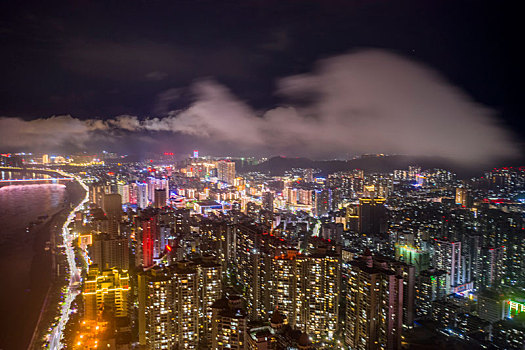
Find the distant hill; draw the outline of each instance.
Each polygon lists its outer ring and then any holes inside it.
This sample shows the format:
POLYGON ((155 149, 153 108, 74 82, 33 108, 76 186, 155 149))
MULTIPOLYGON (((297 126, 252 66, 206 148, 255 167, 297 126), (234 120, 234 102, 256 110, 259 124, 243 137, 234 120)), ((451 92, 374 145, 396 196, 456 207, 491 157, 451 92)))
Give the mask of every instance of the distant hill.
POLYGON ((262 163, 255 165, 242 167, 239 171, 244 172, 255 171, 269 173, 276 176, 282 175, 288 170, 295 168, 312 168, 321 170, 321 175, 325 176, 335 172, 356 169, 363 169, 366 173, 381 172, 390 172, 396 169, 406 169, 411 165, 417 165, 422 167, 422 169, 441 168, 448 169, 455 172, 461 177, 470 177, 481 173, 482 169, 474 169, 465 167, 457 163, 441 157, 419 157, 400 155, 393 155, 391 156, 365 156, 360 158, 349 160, 313 160, 306 158, 273 157, 262 163))

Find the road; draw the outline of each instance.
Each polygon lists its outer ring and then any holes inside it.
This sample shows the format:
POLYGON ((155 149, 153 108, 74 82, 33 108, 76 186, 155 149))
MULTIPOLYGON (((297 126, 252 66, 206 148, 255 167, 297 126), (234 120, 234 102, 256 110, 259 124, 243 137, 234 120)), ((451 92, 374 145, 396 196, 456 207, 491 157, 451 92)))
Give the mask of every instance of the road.
MULTIPOLYGON (((61 313, 59 322, 49 335, 49 349, 56 350, 62 349, 63 345, 62 342, 63 334, 71 313, 71 305, 75 298, 81 291, 81 272, 78 268, 75 261, 75 256, 73 244, 75 237, 74 233, 71 233, 68 228, 69 224, 74 220, 75 212, 81 209, 88 200, 89 196, 89 189, 79 178, 75 177, 75 178, 84 189, 86 191, 86 195, 82 202, 71 212, 62 228, 62 235, 69 268, 69 283, 61 309, 61 313)), ((57 172, 64 176, 73 177, 73 175, 58 171, 57 172)))

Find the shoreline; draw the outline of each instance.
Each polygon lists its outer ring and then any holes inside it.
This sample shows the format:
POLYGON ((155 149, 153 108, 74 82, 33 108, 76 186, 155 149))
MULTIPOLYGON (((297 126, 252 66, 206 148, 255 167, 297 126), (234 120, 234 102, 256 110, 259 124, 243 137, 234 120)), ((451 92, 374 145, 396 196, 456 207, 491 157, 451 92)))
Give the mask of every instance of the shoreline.
MULTIPOLYGON (((29 268, 23 272, 17 280, 13 280, 20 295, 5 294, 15 298, 12 303, 4 305, 6 313, 3 320, 4 330, 0 347, 5 350, 14 349, 26 349, 34 332, 43 305, 48 291, 55 281, 52 252, 45 250, 46 243, 54 232, 54 226, 65 220, 63 214, 67 209, 67 196, 65 206, 58 207, 47 215, 51 217, 39 224, 31 227, 29 231, 25 231, 19 242, 4 246, 4 252, 12 254, 14 260, 4 259, 4 269, 15 271, 18 261, 26 261, 29 268), (24 252, 24 255, 18 255, 24 252)), ((27 218, 27 221, 37 218, 27 218)))
MULTIPOLYGON (((66 186, 64 199, 63 203, 50 212, 44 214, 50 217, 36 225, 30 223, 28 234, 31 238, 30 244, 25 247, 29 255, 25 258, 29 265, 29 269, 24 278, 28 282, 24 287, 25 292, 17 304, 7 304, 2 322, 5 326, 0 348, 4 350, 17 349, 41 349, 45 342, 44 337, 55 318, 60 316, 58 304, 62 293, 62 288, 67 285, 67 261, 63 250, 55 247, 62 244, 62 227, 73 209, 81 202, 85 194, 84 188, 75 180, 66 186), (13 305, 17 305, 15 310, 13 305)), ((24 241, 12 245, 4 247, 10 251, 17 251, 24 248, 24 241)), ((11 265, 4 260, 6 269, 16 269, 17 264, 11 265)), ((34 222, 37 218, 28 217, 27 221, 34 222)))
MULTIPOLYGON (((50 283, 46 296, 39 313, 39 321, 34 326, 33 335, 31 341, 26 348, 29 350, 40 349, 46 341, 42 338, 49 333, 49 328, 53 321, 61 316, 59 304, 62 302, 63 289, 67 287, 69 275, 69 267, 67 259, 63 250, 57 248, 58 245, 62 246, 64 244, 62 234, 62 226, 66 223, 68 218, 77 206, 82 202, 85 192, 81 185, 76 180, 73 186, 67 186, 67 193, 68 197, 67 204, 70 206, 64 208, 56 215, 61 217, 56 223, 55 227, 50 230, 48 237, 51 243, 53 253, 49 265, 51 269, 53 278, 50 283)), ((42 250, 46 244, 44 241, 42 250)))
MULTIPOLYGON (((73 176, 76 180, 75 184, 80 191, 78 194, 83 192, 84 198, 80 200, 73 210, 71 210, 66 220, 61 228, 61 234, 65 256, 68 268, 67 274, 69 278, 65 278, 66 286, 62 288, 63 292, 61 302, 58 306, 59 310, 59 316, 55 317, 56 322, 52 324, 50 331, 46 336, 46 347, 53 349, 59 349, 63 347, 62 340, 66 328, 69 321, 70 315, 74 310, 71 309, 73 302, 81 291, 79 287, 79 282, 81 282, 81 277, 82 269, 77 267, 73 243, 74 245, 75 234, 69 231, 69 225, 73 222, 76 211, 82 209, 83 205, 88 202, 89 190, 85 184, 83 184, 79 178, 73 176)), ((58 171, 61 175, 66 173, 58 171)))
POLYGON ((30 310, 36 314, 32 315, 30 325, 25 333, 33 335, 26 338, 26 343, 24 347, 28 349, 37 348, 31 344, 38 341, 37 334, 42 325, 39 321, 43 321, 46 313, 51 305, 49 298, 53 292, 54 288, 58 281, 58 276, 55 275, 56 267, 54 263, 54 254, 51 250, 45 251, 46 244, 51 236, 55 234, 55 227, 65 220, 65 213, 68 208, 63 208, 54 214, 48 222, 43 225, 37 237, 35 237, 34 254, 30 272, 31 278, 31 282, 38 284, 38 288, 35 294, 38 293, 35 297, 38 301, 39 310, 30 310), (38 276, 41 272, 43 276, 38 276), (45 289, 45 294, 41 293, 45 289))

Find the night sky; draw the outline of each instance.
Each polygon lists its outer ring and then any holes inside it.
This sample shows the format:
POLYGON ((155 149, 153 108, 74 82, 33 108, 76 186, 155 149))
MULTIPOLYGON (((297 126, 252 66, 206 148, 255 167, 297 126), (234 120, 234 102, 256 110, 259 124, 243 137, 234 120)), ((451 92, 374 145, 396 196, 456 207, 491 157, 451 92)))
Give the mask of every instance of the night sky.
MULTIPOLYGON (((52 2, 3 2, 0 11, 0 36, 3 49, 0 58, 1 75, 0 114, 4 119, 5 129, 14 128, 6 124, 14 117, 27 121, 59 115, 71 115, 74 120, 112 119, 121 115, 137 116, 139 120, 164 116, 189 108, 196 98, 195 86, 207 82, 226 88, 235 99, 247 105, 255 114, 282 106, 292 106, 299 110, 310 96, 306 90, 292 96, 286 90, 286 78, 323 70, 321 60, 369 50, 382 54, 399 56, 435 73, 474 103, 490 109, 494 119, 490 121, 508 130, 501 137, 512 139, 514 149, 522 149, 525 136, 523 89, 523 55, 518 54, 522 39, 517 10, 502 2, 464 1, 251 1, 172 1, 92 2, 88 1, 52 2)), ((183 131, 177 126, 174 133, 162 134, 158 138, 175 138, 184 143, 196 133, 183 131)), ((199 136, 202 142, 192 141, 190 147, 213 145, 214 132, 199 136)), ((118 136, 127 139, 122 144, 129 144, 129 129, 119 127, 118 136)), ((222 138, 231 147, 235 139, 222 138)), ((147 136, 141 128, 140 137, 151 137, 149 128, 147 136)), ((367 151, 367 147, 359 144, 357 151, 367 151)), ((247 150, 255 149, 258 145, 248 145, 247 150)), ((313 155, 327 155, 329 151, 313 155)), ((289 144, 283 149, 294 149, 289 144)), ((394 147, 392 151, 405 151, 394 147)))

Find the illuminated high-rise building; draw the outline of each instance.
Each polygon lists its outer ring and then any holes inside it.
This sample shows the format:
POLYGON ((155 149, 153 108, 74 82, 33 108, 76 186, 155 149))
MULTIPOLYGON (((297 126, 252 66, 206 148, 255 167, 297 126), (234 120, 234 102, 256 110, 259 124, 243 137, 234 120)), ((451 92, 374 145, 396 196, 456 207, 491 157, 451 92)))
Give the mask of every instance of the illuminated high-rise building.
MULTIPOLYGON (((525 221, 520 213, 514 212, 505 212, 499 209, 487 209, 481 208, 478 212, 478 217, 481 224, 479 230, 482 236, 482 246, 488 249, 494 248, 493 254, 498 255, 496 248, 502 248, 503 256, 501 260, 502 274, 500 274, 503 282, 508 285, 525 285, 525 259, 522 258, 525 256, 525 221)), ((494 272, 497 272, 498 266, 494 266, 494 272)), ((482 254, 490 253, 485 250, 482 254)), ((483 268, 488 268, 488 265, 483 268)))
POLYGON ((156 266, 139 274, 139 326, 140 344, 153 349, 196 349, 199 344, 209 345, 211 341, 212 311, 212 304, 221 297, 221 267, 212 256, 204 256, 193 261, 181 260, 168 267, 160 267, 156 266))
POLYGON ((313 192, 313 197, 314 197, 313 201, 314 209, 313 207, 314 216, 319 217, 325 215, 330 211, 331 205, 331 193, 330 189, 324 189, 322 190, 317 190, 313 192))
POLYGON ((434 251, 433 266, 437 269, 446 271, 449 276, 450 276, 451 290, 462 283, 461 254, 461 242, 454 242, 443 240, 435 240, 434 251))
POLYGON ((370 198, 376 198, 376 186, 374 185, 364 185, 363 188, 363 197, 370 198))
POLYGON ((246 308, 253 319, 264 312, 264 302, 265 300, 264 291, 260 285, 263 285, 262 280, 265 275, 265 269, 269 266, 263 263, 265 257, 261 254, 258 237, 258 233, 254 228, 241 225, 234 227, 231 232, 234 249, 231 255, 239 281, 244 287, 243 295, 246 300, 246 308))
POLYGON ((320 253, 308 256, 304 281, 306 282, 305 290, 305 301, 302 306, 306 309, 305 316, 306 324, 302 327, 297 327, 310 335, 313 340, 318 341, 324 339, 329 340, 333 340, 338 327, 340 279, 340 260, 335 253, 320 253))
POLYGON ((268 191, 269 192, 264 192, 262 198, 262 208, 265 210, 272 211, 273 213, 274 207, 274 197, 273 193, 268 191))
POLYGON ((138 297, 139 311, 138 315, 139 319, 139 344, 143 347, 155 350, 171 349, 175 341, 176 327, 174 320, 174 297, 172 285, 173 281, 170 270, 166 268, 155 267, 138 275, 138 280, 139 292, 138 297))
POLYGON ((353 349, 361 350, 374 349, 399 349, 401 345, 401 338, 403 311, 403 279, 396 272, 381 264, 376 264, 371 255, 365 255, 359 259, 351 261, 349 270, 345 334, 345 343, 353 349))
POLYGON ((443 299, 447 295, 450 288, 450 276, 445 271, 439 270, 432 269, 428 270, 424 270, 420 272, 417 278, 415 294, 415 301, 416 315, 420 318, 431 317, 432 313, 432 303, 437 300, 443 299))
POLYGON ((199 314, 200 311, 199 306, 200 302, 199 291, 199 274, 195 265, 188 261, 179 261, 172 269, 172 279, 174 310, 173 314, 175 325, 174 332, 176 349, 196 349, 199 342, 199 323, 200 319, 199 314))
POLYGON ((298 195, 297 200, 299 204, 308 205, 312 205, 313 190, 300 189, 298 191, 298 195))
POLYGON ((222 267, 212 255, 204 255, 198 262, 199 278, 200 313, 201 317, 200 327, 202 342, 209 343, 211 342, 211 338, 212 318, 213 314, 212 306, 215 301, 220 299, 222 294, 222 267))
POLYGON ((49 164, 50 162, 49 156, 48 154, 44 154, 42 157, 42 163, 45 164, 49 164))
POLYGON ((136 201, 137 207, 141 209, 147 208, 149 204, 148 193, 148 183, 144 183, 140 182, 142 183, 137 183, 137 197, 136 201))
POLYGON ((504 266, 505 262, 504 255, 504 247, 483 247, 481 250, 481 254, 480 265, 481 269, 479 285, 481 289, 492 287, 496 287, 500 285, 503 278, 504 266))
POLYGON ((414 324, 415 312, 415 293, 416 277, 415 268, 413 265, 394 260, 386 259, 382 259, 382 267, 391 269, 399 276, 403 278, 403 320, 402 318, 403 327, 408 328, 412 328, 414 324))
POLYGON ((122 204, 126 204, 130 203, 130 194, 131 190, 130 185, 123 182, 118 182, 117 185, 117 193, 121 195, 122 203, 122 204))
POLYGON ((129 204, 137 204, 138 194, 138 185, 136 182, 132 182, 134 183, 129 184, 129 204))
POLYGON ((409 166, 408 175, 411 180, 415 179, 417 175, 419 175, 421 172, 421 167, 419 166, 409 166))
POLYGON ((303 281, 303 268, 306 258, 295 250, 288 250, 287 253, 275 257, 272 263, 272 282, 271 305, 277 308, 281 313, 287 317, 289 324, 293 326, 298 325, 302 325, 306 323, 303 314, 304 292, 305 292, 301 282, 303 281))
POLYGON ((298 201, 298 190, 294 188, 288 187, 287 189, 286 187, 285 197, 286 195, 287 203, 288 203, 292 205, 296 205, 298 201))
POLYGON ((227 349, 238 350, 243 350, 248 348, 248 325, 247 327, 248 317, 247 312, 244 306, 244 302, 240 296, 228 296, 218 300, 212 305, 212 329, 211 336, 212 340, 211 347, 212 350, 223 350, 227 349))
POLYGON ((346 226, 345 224, 345 229, 354 232, 358 232, 359 228, 359 215, 358 208, 359 206, 354 204, 350 204, 346 206, 345 220, 346 226))
POLYGON ((159 256, 155 254, 159 247, 157 247, 159 240, 157 217, 153 216, 149 218, 142 221, 141 247, 142 255, 142 266, 147 267, 153 266, 154 259, 159 256))
POLYGON ((85 317, 90 320, 96 320, 101 312, 109 313, 115 317, 126 317, 128 314, 128 302, 130 289, 129 274, 124 270, 115 269, 107 270, 100 270, 97 266, 92 266, 89 271, 85 281, 82 295, 84 300, 85 317))
POLYGON ((217 176, 219 180, 225 182, 229 184, 233 184, 236 175, 235 164, 234 162, 225 160, 222 160, 217 162, 217 176))
POLYGON ((333 339, 338 327, 338 316, 340 281, 340 259, 337 253, 325 250, 306 255, 300 254, 294 250, 288 249, 284 239, 276 237, 271 233, 264 232, 264 227, 236 225, 233 230, 235 248, 232 261, 234 268, 232 272, 237 274, 237 279, 243 288, 243 294, 247 302, 247 311, 252 318, 258 319, 267 317, 274 307, 278 307, 294 327, 309 334, 315 342, 324 339, 333 339))
POLYGON ((455 203, 460 205, 465 206, 467 205, 467 200, 468 192, 466 188, 462 187, 458 187, 457 189, 456 187, 455 202, 455 203))
POLYGON ((111 187, 101 183, 97 183, 99 184, 94 184, 89 187, 89 198, 91 202, 92 203, 93 203, 98 207, 102 207, 104 193, 105 194, 111 193, 111 187))
POLYGON ((331 252, 308 255, 299 254, 296 250, 288 250, 285 254, 275 257, 272 262, 272 281, 271 304, 278 308, 279 312, 286 316, 290 325, 307 333, 316 341, 333 339, 338 327, 339 298, 340 284, 340 262, 337 254, 331 252))

